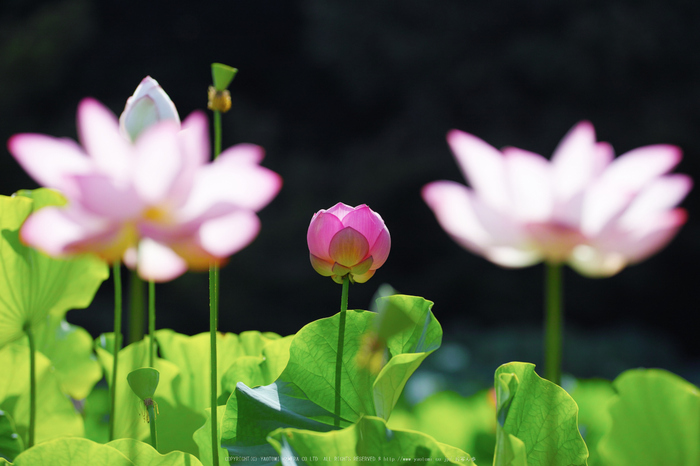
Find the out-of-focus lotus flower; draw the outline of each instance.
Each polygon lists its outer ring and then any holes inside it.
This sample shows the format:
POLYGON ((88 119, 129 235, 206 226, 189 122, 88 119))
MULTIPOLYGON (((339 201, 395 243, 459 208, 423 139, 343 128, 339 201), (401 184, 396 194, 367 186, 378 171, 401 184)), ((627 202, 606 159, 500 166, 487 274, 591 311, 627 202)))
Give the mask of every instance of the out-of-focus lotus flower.
POLYGON ((560 143, 550 161, 538 154, 515 148, 496 149, 475 136, 454 129, 448 135, 448 141, 471 188, 449 181, 432 182, 423 188, 422 195, 447 233, 463 247, 497 264, 508 267, 523 267, 542 261, 566 263, 583 275, 597 277, 612 276, 629 264, 640 262, 663 248, 674 236, 687 217, 684 209, 674 208, 693 187, 689 176, 668 173, 681 159, 681 149, 667 144, 640 147, 615 158, 610 144, 596 141, 593 125, 582 121, 572 129, 560 143))
POLYGON ((389 254, 391 243, 390 234, 381 216, 363 204, 354 208, 339 202, 328 210, 321 210, 314 215, 309 226, 307 237, 311 263, 314 269, 323 276, 329 276, 338 283, 343 283, 343 277, 348 276, 351 282, 363 283, 373 276, 376 270, 383 265, 389 254))
POLYGON ((85 98, 78 107, 78 125, 81 144, 40 134, 18 134, 9 139, 9 150, 21 165, 39 184, 62 191, 69 201, 67 208, 49 207, 40 210, 28 218, 20 232, 23 241, 53 256, 92 251, 110 262, 120 258, 147 280, 168 281, 189 269, 202 270, 208 268, 210 261, 219 262, 249 244, 259 232, 259 219, 255 213, 273 199, 282 185, 278 174, 259 166, 264 151, 258 145, 242 144, 226 149, 213 163, 207 163, 210 155, 206 115, 200 112, 193 112, 182 124, 172 119, 152 124, 133 143, 122 136, 116 116, 97 101, 85 98))
POLYGON ((127 99, 126 106, 119 119, 120 129, 123 135, 134 142, 142 132, 149 127, 159 122, 167 120, 172 120, 179 124, 180 120, 178 113, 174 104, 155 79, 148 76, 141 81, 133 95, 127 99))

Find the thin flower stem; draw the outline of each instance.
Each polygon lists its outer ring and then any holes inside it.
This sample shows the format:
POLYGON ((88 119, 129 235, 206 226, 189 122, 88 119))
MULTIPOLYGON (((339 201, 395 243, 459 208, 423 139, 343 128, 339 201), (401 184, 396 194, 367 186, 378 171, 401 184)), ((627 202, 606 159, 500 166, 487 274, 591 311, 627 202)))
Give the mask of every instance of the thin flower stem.
POLYGON ((35 440, 36 416, 36 397, 37 399, 36 391, 37 387, 36 384, 36 348, 34 338, 29 324, 24 326, 24 330, 27 336, 29 344, 30 358, 30 409, 29 418, 28 439, 27 448, 31 448, 34 444, 35 440))
POLYGON ((210 382, 211 386, 211 419, 212 453, 213 463, 215 466, 219 464, 218 448, 218 421, 217 416, 218 400, 217 402, 218 395, 217 391, 218 387, 217 366, 217 339, 218 317, 219 285, 219 266, 213 263, 210 267, 209 277, 210 281, 210 323, 211 367, 211 378, 210 382))
POLYGON ((545 378, 559 385, 561 382, 563 315, 562 265, 558 263, 546 263, 545 295, 546 299, 545 336, 545 378))
MULTIPOLYGON (((212 263, 209 270, 210 294, 210 324, 211 366, 210 370, 211 378, 210 383, 211 403, 211 426, 212 448, 212 460, 214 466, 219 466, 219 456, 218 451, 219 447, 218 434, 218 403, 217 348, 218 313, 219 295, 219 268, 218 264, 212 263)), ((214 110, 214 160, 218 157, 221 152, 222 136, 221 112, 214 110)))
POLYGON ((121 264, 118 260, 113 263, 114 299, 114 341, 113 358, 112 381, 110 389, 110 395, 111 401, 110 405, 109 440, 114 440, 114 434, 116 414, 116 398, 118 375, 118 357, 122 342, 122 334, 121 330, 122 322, 122 294, 121 271, 121 264))
POLYGON ((339 319, 338 341, 336 363, 335 386, 335 410, 334 408, 335 418, 334 423, 335 427, 340 427, 341 387, 341 380, 344 345, 346 318, 348 303, 349 279, 348 274, 343 278, 341 298, 341 307, 339 319))
POLYGON ((156 450, 158 449, 157 444, 157 440, 156 417, 156 413, 154 405, 152 401, 146 404, 147 407, 148 417, 150 428, 151 443, 152 447, 156 450))
POLYGON ((155 369, 155 321, 156 317, 155 312, 155 284, 153 280, 149 280, 149 366, 155 369))
POLYGON ((129 286, 129 330, 127 342, 130 344, 143 339, 144 335, 145 320, 144 313, 145 308, 144 303, 144 281, 138 275, 137 270, 131 271, 129 286))

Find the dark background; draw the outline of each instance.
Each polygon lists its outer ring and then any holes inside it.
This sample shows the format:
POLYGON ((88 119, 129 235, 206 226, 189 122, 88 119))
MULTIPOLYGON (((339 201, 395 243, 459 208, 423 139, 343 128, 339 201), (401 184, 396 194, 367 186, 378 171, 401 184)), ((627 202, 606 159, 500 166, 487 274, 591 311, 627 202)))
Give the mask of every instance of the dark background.
MULTIPOLYGON (((389 260, 367 284, 351 286, 350 308, 366 308, 380 283, 389 283, 403 293, 420 295, 435 302, 434 312, 445 330, 445 346, 426 362, 432 385, 473 387, 489 384, 496 365, 515 359, 541 363, 542 266, 506 271, 457 247, 441 229, 419 194, 423 184, 440 179, 463 181, 445 141, 445 133, 454 127, 475 134, 497 147, 513 145, 549 156, 568 129, 583 118, 593 121, 600 139, 612 143, 618 154, 642 145, 668 143, 682 146, 685 155, 677 171, 697 176, 700 150, 700 5, 685 1, 521 1, 251 0, 179 2, 166 1, 4 0, 0 4, 0 141, 18 132, 36 132, 75 138, 75 109, 82 97, 96 97, 118 114, 141 79, 148 74, 157 79, 178 107, 181 117, 205 107, 211 62, 224 62, 241 70, 232 85, 233 109, 224 116, 224 147, 240 142, 258 143, 268 151, 264 165, 283 175, 284 186, 278 197, 260 213, 263 229, 253 244, 233 257, 222 273, 220 330, 238 332, 255 329, 291 334, 312 320, 336 313, 341 287, 315 273, 309 264, 305 236, 312 213, 341 201, 353 205, 366 203, 384 217, 394 241, 389 260)), ((696 191, 683 202, 691 217, 672 244, 658 255, 611 278, 593 281, 566 269, 566 341, 565 370, 577 376, 614 378, 622 370, 635 366, 664 367, 700 384, 700 350, 697 345, 699 229, 696 191)), ((192 334, 208 330, 207 274, 189 274, 157 288, 158 326, 192 334)), ((112 284, 106 281, 90 309, 69 312, 70 321, 85 326, 94 335, 112 330, 112 284)), ((1 194, 35 187, 3 146, 0 150, 1 194)))

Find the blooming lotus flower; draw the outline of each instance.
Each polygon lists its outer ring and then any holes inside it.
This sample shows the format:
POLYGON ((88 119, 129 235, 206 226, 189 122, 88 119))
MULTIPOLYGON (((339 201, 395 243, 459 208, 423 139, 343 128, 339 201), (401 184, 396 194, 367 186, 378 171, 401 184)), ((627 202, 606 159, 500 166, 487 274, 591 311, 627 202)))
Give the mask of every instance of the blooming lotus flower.
POLYGON ((9 139, 9 150, 21 165, 39 184, 62 191, 70 202, 66 208, 50 207, 41 209, 28 218, 20 232, 23 242, 54 256, 92 251, 109 262, 121 258, 147 280, 166 281, 177 277, 189 268, 199 270, 207 269, 211 261, 219 263, 251 242, 259 231, 259 220, 255 212, 270 202, 280 189, 281 179, 277 174, 260 166, 264 151, 259 146, 241 144, 226 150, 210 164, 207 119, 202 112, 194 112, 181 124, 172 118, 149 126, 133 143, 123 137, 116 116, 94 99, 84 99, 78 107, 78 126, 81 145, 73 141, 39 134, 18 134, 9 139))
POLYGON ((560 143, 550 161, 538 154, 511 147, 499 151, 475 136, 456 130, 448 133, 448 141, 471 188, 449 181, 438 181, 425 186, 421 194, 447 233, 463 247, 497 264, 508 267, 523 267, 542 261, 566 263, 583 275, 599 277, 614 275, 629 264, 640 262, 663 248, 674 236, 687 217, 685 210, 676 207, 691 189, 692 181, 688 176, 668 173, 681 159, 681 149, 670 145, 656 145, 640 147, 615 158, 610 144, 596 141, 593 125, 582 121, 572 129, 560 143))
POLYGON ((376 270, 383 265, 389 254, 391 243, 390 234, 381 216, 363 204, 354 208, 339 202, 328 210, 321 210, 314 215, 308 228, 307 237, 311 263, 314 269, 323 276, 329 276, 338 283, 342 283, 346 275, 353 282, 363 283, 373 276, 376 270))
POLYGON ((147 128, 160 121, 171 120, 180 123, 179 115, 174 104, 155 79, 147 76, 140 83, 132 96, 128 98, 124 110, 119 118, 120 128, 123 135, 134 142, 142 132, 147 128))

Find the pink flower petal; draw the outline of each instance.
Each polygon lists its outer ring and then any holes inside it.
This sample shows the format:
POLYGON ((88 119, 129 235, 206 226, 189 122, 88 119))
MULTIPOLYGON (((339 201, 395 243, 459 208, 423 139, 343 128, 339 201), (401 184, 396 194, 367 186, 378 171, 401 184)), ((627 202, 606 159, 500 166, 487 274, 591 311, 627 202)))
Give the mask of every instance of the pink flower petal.
POLYGON ((261 163, 264 158, 264 149, 260 146, 253 144, 245 143, 241 143, 224 150, 219 157, 224 157, 230 163, 238 163, 248 165, 257 165, 261 163))
POLYGON ((124 138, 120 132, 117 119, 109 110, 96 100, 87 98, 81 101, 78 110, 78 122, 80 139, 85 150, 101 171, 121 180, 127 179, 133 167, 133 155, 130 142, 124 138))
POLYGON ((8 142, 8 149, 26 172, 40 185, 60 190, 67 196, 75 195, 75 185, 69 175, 89 173, 92 169, 92 163, 77 143, 68 139, 60 139, 38 134, 19 134, 10 138, 8 142))
POLYGON ((370 269, 369 271, 363 274, 359 274, 357 275, 353 274, 353 281, 356 283, 364 283, 368 281, 375 273, 375 270, 370 269))
POLYGON ((232 214, 219 218, 205 222, 202 226, 199 233, 199 240, 202 248, 215 257, 224 258, 239 251, 251 243, 257 235, 260 229, 260 221, 256 214, 250 211, 241 210, 232 214))
POLYGON ((544 221, 550 218, 553 212, 553 201, 551 168, 549 162, 541 155, 515 148, 505 148, 503 152, 505 156, 507 175, 513 201, 512 213, 518 218, 524 221, 544 221))
POLYGON ((620 249, 628 258, 630 263, 635 263, 640 262, 655 254, 666 246, 676 235, 681 226, 686 223, 688 215, 684 209, 678 208, 673 210, 659 213, 658 215, 649 218, 647 225, 637 228, 632 241, 628 241, 621 245, 620 249))
POLYGON ((330 246, 332 238, 343 228, 341 221, 335 215, 321 211, 314 215, 307 231, 307 243, 310 253, 320 259, 331 263, 335 261, 330 256, 330 246))
POLYGON ((689 176, 678 174, 661 177, 657 179, 647 186, 632 202, 620 217, 618 222, 622 228, 630 229, 645 223, 647 219, 658 214, 659 212, 671 209, 680 203, 688 193, 692 187, 692 181, 689 176))
MULTIPOLYGON (((340 202, 328 209, 326 212, 335 215, 338 219, 342 221, 344 217, 356 209, 343 203, 340 202)), ((357 206, 360 207, 362 206, 357 206)))
MULTIPOLYGON (((164 121, 147 129, 138 139, 135 146, 138 156, 132 176, 134 187, 144 202, 151 205, 156 205, 165 202, 171 192, 176 189, 174 185, 180 174, 185 168, 184 157, 180 150, 179 141, 177 135, 180 126, 172 121, 164 121)), ((186 193, 180 192, 180 197, 185 199, 186 193)))
POLYGON ((609 145, 597 143, 594 128, 590 122, 585 121, 578 124, 568 132, 555 151, 552 157, 552 164, 554 188, 558 202, 565 203, 583 190, 589 183, 600 175, 612 158, 612 149, 609 145))
POLYGON ((380 233, 374 243, 370 248, 370 253, 373 258, 372 269, 377 269, 383 265, 387 259, 391 248, 391 240, 389 232, 385 227, 380 233))
POLYGON ((346 267, 352 267, 356 265, 367 257, 369 250, 369 245, 365 237, 359 232, 351 227, 345 227, 333 236, 331 240, 329 251, 331 258, 336 262, 346 267))
POLYGON ((21 227, 20 236, 23 243, 38 249, 51 256, 62 256, 67 254, 66 247, 70 244, 85 238, 86 232, 83 227, 66 213, 66 209, 58 207, 44 207, 28 217, 21 227))
POLYGON ((171 280, 183 274, 187 269, 187 263, 171 249, 167 246, 147 238, 140 240, 138 251, 138 263, 137 270, 140 277, 145 280, 159 282, 163 282, 171 280))
POLYGON ((438 181, 426 185, 421 192, 424 200, 433 211, 438 221, 444 230, 459 244, 477 254, 482 254, 484 246, 489 243, 490 237, 474 211, 473 202, 473 192, 466 187, 458 183, 450 181, 438 181))
POLYGON ((492 206, 501 209, 506 209, 510 201, 503 158, 501 153, 496 149, 482 140, 470 134, 457 130, 452 130, 447 135, 448 142, 464 174, 476 193, 492 206))
POLYGON ((90 213, 116 221, 123 221, 135 218, 146 207, 131 186, 127 185, 118 186, 114 184, 114 180, 108 176, 97 174, 90 175, 82 175, 74 177, 78 190, 76 197, 82 207, 90 213))
MULTIPOLYGON (((186 155, 186 160, 188 160, 188 164, 198 167, 204 165, 209 162, 210 157, 209 136, 209 129, 206 114, 200 111, 195 111, 190 114, 182 124, 181 129, 178 135, 181 140, 182 149, 186 155)), ((232 149, 227 149, 225 152, 232 149)))
POLYGON ((620 272, 628 263, 624 255, 616 251, 607 251, 588 245, 579 245, 573 251, 571 257, 568 262, 572 268, 582 275, 592 278, 600 278, 612 276, 620 272))
POLYGON ((381 231, 385 229, 384 222, 380 216, 365 205, 361 205, 351 212, 350 212, 341 220, 344 227, 351 227, 364 236, 369 244, 374 244, 381 231))

